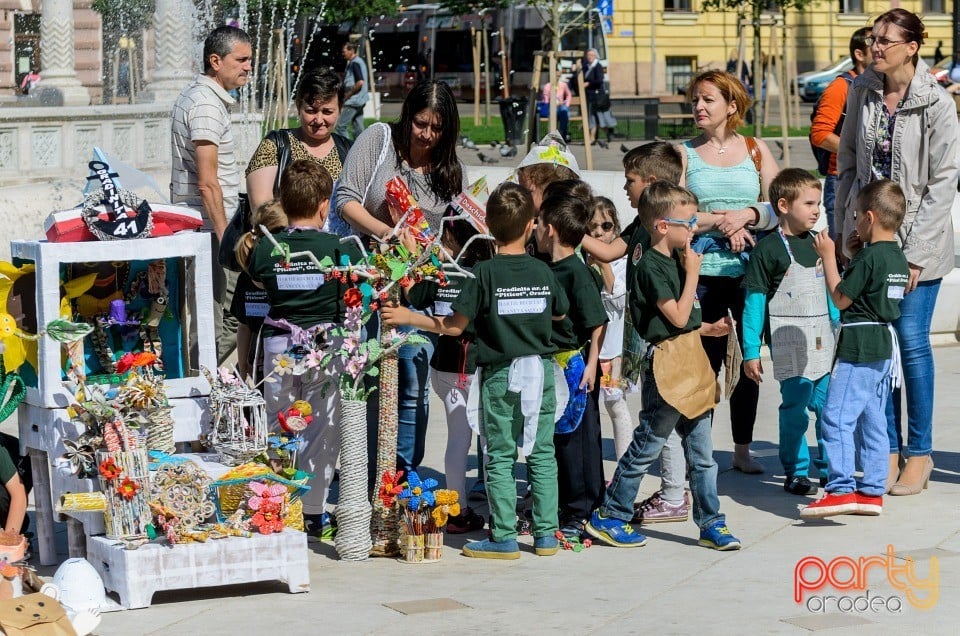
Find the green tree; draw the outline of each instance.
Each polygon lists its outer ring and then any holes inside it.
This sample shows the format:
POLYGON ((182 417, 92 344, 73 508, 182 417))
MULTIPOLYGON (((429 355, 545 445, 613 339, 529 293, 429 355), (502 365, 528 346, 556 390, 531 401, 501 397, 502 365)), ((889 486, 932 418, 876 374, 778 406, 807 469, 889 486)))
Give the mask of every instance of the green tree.
POLYGON ((739 21, 749 17, 752 26, 754 103, 754 136, 761 136, 763 71, 762 52, 762 38, 761 31, 763 14, 772 10, 778 11, 783 17, 784 23, 786 19, 786 12, 791 9, 801 12, 818 0, 703 0, 701 6, 704 11, 722 11, 735 12, 738 17, 738 30, 739 21))

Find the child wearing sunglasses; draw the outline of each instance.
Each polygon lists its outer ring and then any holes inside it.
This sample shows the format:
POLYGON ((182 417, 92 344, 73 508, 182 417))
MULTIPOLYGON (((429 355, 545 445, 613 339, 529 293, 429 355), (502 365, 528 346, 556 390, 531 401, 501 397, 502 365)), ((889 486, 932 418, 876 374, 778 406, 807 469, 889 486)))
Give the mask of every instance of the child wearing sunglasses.
POLYGON ((643 375, 640 423, 627 450, 620 459, 601 506, 594 511, 586 528, 589 534, 614 547, 638 547, 646 544, 646 538, 632 527, 633 505, 641 480, 651 465, 659 456, 670 434, 676 431, 682 439, 692 490, 692 515, 700 530, 699 545, 718 550, 737 550, 741 543, 730 531, 721 512, 717 492, 717 465, 713 458, 711 423, 716 397, 716 380, 700 339, 700 335, 717 337, 728 335, 734 327, 729 318, 703 325, 696 293, 702 256, 690 248, 696 225, 698 198, 687 189, 659 180, 646 188, 640 199, 641 219, 651 237, 651 242, 637 266, 636 277, 630 282, 630 310, 640 336, 650 344, 648 352, 653 372, 643 375))

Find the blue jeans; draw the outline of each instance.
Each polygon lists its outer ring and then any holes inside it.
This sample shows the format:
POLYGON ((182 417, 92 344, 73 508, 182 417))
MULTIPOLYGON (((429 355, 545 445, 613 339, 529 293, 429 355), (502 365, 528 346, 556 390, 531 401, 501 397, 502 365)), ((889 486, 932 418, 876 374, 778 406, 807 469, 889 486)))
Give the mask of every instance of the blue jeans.
POLYGON ((836 238, 836 230, 834 212, 836 193, 837 175, 828 175, 824 177, 823 198, 823 204, 828 226, 828 232, 831 238, 836 238))
MULTIPOLYGON (((397 451, 398 459, 404 463, 406 471, 415 470, 423 460, 425 449, 425 438, 429 414, 430 360, 433 354, 435 335, 417 332, 429 339, 424 344, 403 345, 398 351, 398 430, 397 451)), ((400 328, 401 332, 410 328, 400 328)))
POLYGON ((794 476, 811 476, 815 479, 826 475, 827 464, 822 436, 822 413, 830 381, 830 375, 826 374, 815 381, 802 377, 788 378, 780 383, 781 403, 779 410, 779 457, 787 477, 794 476), (815 431, 820 457, 815 461, 816 473, 809 475, 810 453, 805 437, 809 423, 809 411, 815 415, 815 431))
POLYGON ((884 431, 886 426, 885 405, 890 393, 890 360, 865 363, 853 363, 839 360, 833 370, 823 414, 822 432, 828 463, 828 482, 825 489, 828 493, 846 493, 858 490, 869 496, 882 496, 886 490, 886 480, 889 468, 887 446, 884 431), (858 455, 863 472, 863 478, 858 481, 854 479, 855 463, 858 455))
POLYGON ((725 523, 725 517, 720 513, 717 491, 717 465, 713 459, 712 438, 712 409, 694 420, 685 417, 661 398, 652 373, 644 374, 641 392, 643 406, 640 415, 640 423, 628 448, 620 459, 600 509, 600 514, 628 523, 634 514, 633 506, 641 480, 652 463, 657 460, 670 433, 675 430, 681 437, 691 485, 694 522, 701 528, 706 528, 719 521, 725 523))
POLYGON ((355 140, 365 128, 363 115, 364 111, 364 106, 343 105, 340 110, 340 114, 334 132, 342 136, 355 140))
MULTIPOLYGON (((903 385, 906 391, 907 405, 907 439, 906 456, 923 456, 932 454, 932 428, 935 370, 932 349, 929 335, 936 302, 942 279, 919 282, 915 290, 904 296, 900 304, 901 317, 893 323, 899 340, 903 369, 903 385)), ((901 390, 892 391, 886 412, 890 454, 899 453, 903 447, 901 423, 901 390)))

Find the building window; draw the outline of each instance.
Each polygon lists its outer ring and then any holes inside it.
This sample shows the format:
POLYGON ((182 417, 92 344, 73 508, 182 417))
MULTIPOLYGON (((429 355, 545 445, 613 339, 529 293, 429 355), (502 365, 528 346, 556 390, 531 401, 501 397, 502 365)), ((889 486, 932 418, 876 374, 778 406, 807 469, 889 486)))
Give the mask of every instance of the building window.
POLYGON ((840 13, 853 14, 864 14, 863 0, 840 0, 840 13))
POLYGON ((675 12, 692 12, 692 0, 664 0, 664 11, 675 12))
POLYGON ((931 14, 936 13, 941 14, 946 13, 945 6, 945 0, 923 0, 922 7, 922 12, 925 14, 931 14))
POLYGON ((697 58, 694 56, 666 56, 665 63, 665 75, 668 92, 672 94, 684 93, 696 72, 697 66, 697 58))

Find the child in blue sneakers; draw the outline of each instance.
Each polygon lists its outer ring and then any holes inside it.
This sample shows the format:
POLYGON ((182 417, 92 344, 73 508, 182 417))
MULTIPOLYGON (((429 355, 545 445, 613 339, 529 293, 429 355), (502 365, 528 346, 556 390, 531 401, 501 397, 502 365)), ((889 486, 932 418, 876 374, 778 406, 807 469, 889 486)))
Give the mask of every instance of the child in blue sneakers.
MULTIPOLYGON (((626 288, 629 296, 636 268, 645 250, 649 249, 650 237, 641 220, 639 207, 641 194, 652 183, 660 180, 678 184, 684 173, 683 162, 677 147, 667 142, 651 142, 631 149, 623 158, 624 176, 624 189, 637 215, 615 240, 607 243, 586 235, 581 243, 584 250, 597 260, 609 263, 626 256, 626 288)), ((646 499, 635 504, 633 522, 647 524, 653 523, 684 522, 689 519, 689 497, 684 488, 686 473, 682 445, 679 436, 673 431, 666 442, 660 456, 661 489, 646 499)), ((624 315, 622 375, 631 385, 639 384, 642 362, 642 353, 646 348, 633 325, 629 311, 624 315)), ((617 459, 624 453, 633 436, 635 425, 629 422, 625 424, 613 419, 614 441, 617 459)))
POLYGON ((825 496, 801 510, 801 518, 817 518, 845 514, 876 516, 882 513, 882 496, 886 492, 889 467, 886 406, 891 386, 899 386, 900 374, 899 346, 891 322, 900 317, 900 302, 904 297, 910 278, 907 260, 896 240, 898 231, 905 215, 906 201, 902 190, 895 182, 884 179, 869 183, 859 192, 856 201, 856 232, 846 244, 855 255, 841 278, 834 257, 835 243, 824 233, 819 234, 814 245, 823 260, 827 286, 834 302, 841 311, 842 324, 838 339, 835 364, 824 407, 822 429, 829 470, 825 496), (855 458, 859 459, 863 474, 859 479, 854 478, 855 458))
POLYGON ((830 299, 825 283, 823 263, 814 248, 816 233, 812 231, 820 215, 821 183, 815 176, 800 168, 788 168, 779 173, 769 186, 770 198, 780 218, 780 228, 759 241, 750 258, 742 286, 747 291, 743 316, 744 374, 759 384, 762 380, 763 369, 759 358, 765 320, 770 317, 766 340, 770 347, 774 377, 780 382, 781 404, 779 410, 779 457, 785 472, 784 491, 795 495, 804 496, 816 494, 818 487, 808 474, 811 460, 805 436, 809 423, 809 412, 815 415, 815 428, 820 457, 815 463, 815 480, 825 478, 827 465, 821 432, 821 416, 829 384, 834 350, 834 325, 839 323, 839 313, 830 299))
POLYGON ((554 424, 556 408, 552 355, 557 349, 551 341, 553 320, 561 320, 569 310, 569 302, 548 265, 527 254, 526 245, 533 233, 535 215, 531 195, 517 184, 503 183, 488 197, 486 223, 498 246, 497 256, 476 264, 451 307, 453 314, 441 317, 416 314, 403 307, 385 307, 381 314, 386 325, 408 325, 446 335, 458 336, 472 320, 475 327, 480 382, 472 385, 471 392, 479 388, 480 426, 487 443, 486 485, 492 518, 491 539, 468 543, 463 548, 463 555, 476 558, 519 559, 516 522, 516 484, 514 473, 518 440, 525 455, 532 496, 534 548, 538 556, 549 556, 557 553, 558 506, 557 463, 554 454, 554 424))
POLYGON ((716 486, 717 466, 713 458, 711 434, 713 408, 716 402, 716 381, 699 336, 728 336, 733 326, 729 318, 702 325, 696 291, 702 257, 689 247, 695 229, 698 201, 695 194, 662 180, 649 185, 642 195, 639 207, 642 221, 651 236, 651 243, 638 264, 631 288, 629 304, 637 331, 650 345, 648 356, 652 357, 652 373, 645 373, 642 384, 642 408, 639 424, 629 447, 620 459, 602 505, 592 515, 586 529, 589 534, 610 545, 618 547, 640 547, 647 539, 629 524, 634 514, 633 505, 642 477, 657 458, 671 432, 676 430, 682 440, 691 482, 693 517, 700 529, 699 545, 719 550, 737 550, 741 543, 727 528, 724 515, 720 513, 716 486))

